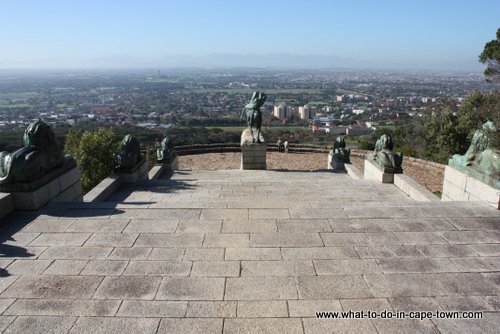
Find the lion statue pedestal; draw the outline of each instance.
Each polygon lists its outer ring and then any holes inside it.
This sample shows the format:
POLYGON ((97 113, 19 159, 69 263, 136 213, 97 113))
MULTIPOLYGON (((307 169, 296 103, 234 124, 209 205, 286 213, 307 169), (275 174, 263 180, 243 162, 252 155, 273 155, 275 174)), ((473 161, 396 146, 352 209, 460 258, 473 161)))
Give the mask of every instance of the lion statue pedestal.
POLYGON ((11 193, 13 197, 15 210, 35 210, 49 202, 60 202, 83 201, 80 177, 80 170, 71 156, 65 156, 61 148, 56 141, 55 135, 50 126, 40 120, 31 123, 27 128, 24 135, 24 147, 12 153, 0 152, 0 192, 11 193))
POLYGON ((175 149, 174 145, 167 135, 162 141, 161 148, 157 149, 156 156, 156 163, 149 172, 149 179, 158 179, 167 172, 169 177, 174 173, 172 172, 179 169, 178 155, 175 149))
POLYGON ((350 163, 350 149, 346 147, 345 137, 339 135, 336 139, 333 145, 333 149, 329 153, 328 158, 327 169, 336 172, 346 172, 345 163, 350 163))
POLYGON ((394 174, 402 173, 402 162, 403 158, 402 154, 393 152, 393 143, 392 139, 389 135, 383 134, 376 142, 374 153, 368 155, 367 159, 365 159, 364 168, 364 178, 377 180, 383 183, 394 183, 394 174))
POLYGON ((132 184, 141 179, 148 179, 148 162, 142 154, 140 150, 140 144, 137 138, 129 134, 123 138, 121 145, 121 151, 117 154, 114 155, 116 165, 114 171, 114 175, 118 176, 123 183, 132 184))
POLYGON ((450 159, 445 169, 442 199, 444 201, 480 201, 485 202, 499 210, 500 208, 500 148, 492 147, 491 146, 487 133, 490 132, 494 133, 498 131, 496 125, 490 121, 483 124, 481 129, 476 130, 472 139, 471 144, 465 155, 455 155, 450 159))

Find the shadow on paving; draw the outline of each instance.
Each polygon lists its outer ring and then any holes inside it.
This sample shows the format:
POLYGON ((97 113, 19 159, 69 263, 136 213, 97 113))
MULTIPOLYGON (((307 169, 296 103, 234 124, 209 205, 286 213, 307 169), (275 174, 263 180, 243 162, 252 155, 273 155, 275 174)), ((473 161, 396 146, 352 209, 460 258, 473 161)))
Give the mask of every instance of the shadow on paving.
MULTIPOLYGON (((45 206, 35 211, 17 211, 6 217, 0 219, 0 260, 19 258, 28 258, 36 256, 29 252, 27 248, 16 244, 22 240, 22 230, 33 221, 40 217, 44 217, 48 219, 55 218, 90 218, 106 216, 123 213, 123 211, 113 208, 97 209, 90 203, 72 203, 77 205, 73 207, 71 203, 58 203, 45 206)), ((0 277, 6 277, 11 275, 4 267, 0 267, 0 277)))
POLYGON ((105 201, 108 202, 117 202, 123 204, 132 204, 136 205, 143 204, 153 204, 156 202, 146 201, 131 201, 127 199, 136 191, 146 191, 155 194, 171 194, 185 190, 193 190, 199 187, 191 183, 197 181, 196 179, 178 180, 166 179, 162 179, 138 181, 136 184, 127 184, 123 185, 105 201))
MULTIPOLYGON (((177 192, 183 190, 192 190, 198 187, 191 183, 196 181, 195 179, 181 180, 174 180, 170 179, 171 175, 167 175, 168 178, 164 178, 156 180, 144 180, 132 185, 124 185, 105 202, 91 203, 84 202, 56 203, 46 205, 40 209, 35 211, 17 211, 6 217, 0 219, 0 259, 25 258, 34 257, 35 255, 29 252, 28 249, 16 244, 18 238, 16 234, 23 230, 26 226, 41 216, 48 218, 90 218, 103 217, 122 214, 126 211, 116 208, 117 205, 143 206, 146 208, 156 202, 146 200, 134 201, 126 200, 133 192, 143 190, 151 193, 162 194, 168 194, 177 192)), ((10 276, 9 272, 0 266, 0 277, 10 276)), ((190 173, 177 173, 187 175, 190 173)))

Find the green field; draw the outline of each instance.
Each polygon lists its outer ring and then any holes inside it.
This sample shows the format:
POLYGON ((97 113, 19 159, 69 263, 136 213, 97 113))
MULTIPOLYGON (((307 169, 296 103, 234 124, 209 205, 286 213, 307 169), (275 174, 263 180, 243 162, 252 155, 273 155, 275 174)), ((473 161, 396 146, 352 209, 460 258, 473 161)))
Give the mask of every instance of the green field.
POLYGON ((36 92, 19 92, 5 93, 1 93, 0 91, 0 99, 7 99, 26 98, 32 98, 40 96, 40 93, 36 92))
POLYGON ((26 103, 18 103, 14 104, 0 104, 0 109, 10 109, 23 108, 30 107, 33 105, 26 103))

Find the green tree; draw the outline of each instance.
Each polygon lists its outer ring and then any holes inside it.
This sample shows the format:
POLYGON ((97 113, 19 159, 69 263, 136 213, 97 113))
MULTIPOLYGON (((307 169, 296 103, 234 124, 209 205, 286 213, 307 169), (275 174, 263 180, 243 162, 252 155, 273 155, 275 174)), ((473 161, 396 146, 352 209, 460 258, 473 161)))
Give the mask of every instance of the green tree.
POLYGON ((429 143, 423 156, 427 159, 442 163, 447 164, 448 160, 452 155, 457 153, 464 154, 467 149, 468 145, 466 133, 463 128, 459 127, 459 123, 458 116, 450 110, 446 108, 445 109, 436 111, 427 124, 426 141, 429 143))
MULTIPOLYGON (((500 124, 500 92, 494 92, 487 94, 483 94, 479 92, 472 92, 465 100, 458 112, 459 125, 466 134, 469 144, 475 131, 481 127, 486 121, 491 121, 496 124, 497 128, 500 124)), ((500 146, 500 132, 498 131, 495 133, 490 133, 489 135, 491 146, 499 148, 500 146)))
POLYGON ((496 39, 491 41, 486 44, 482 52, 479 56, 479 62, 487 64, 487 68, 485 69, 484 73, 487 78, 487 81, 500 81, 500 27, 496 33, 496 39))
POLYGON ((112 173, 114 166, 113 153, 116 153, 118 149, 115 133, 110 129, 103 128, 93 131, 89 130, 83 131, 76 131, 70 130, 66 139, 65 146, 65 152, 73 156, 81 170, 81 181, 84 192, 87 192, 112 173))

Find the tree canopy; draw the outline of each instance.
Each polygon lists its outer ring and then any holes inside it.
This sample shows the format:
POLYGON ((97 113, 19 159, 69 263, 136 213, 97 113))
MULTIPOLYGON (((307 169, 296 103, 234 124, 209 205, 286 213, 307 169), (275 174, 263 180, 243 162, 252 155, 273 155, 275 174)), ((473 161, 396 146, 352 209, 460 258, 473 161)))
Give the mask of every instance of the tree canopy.
POLYGON ((488 81, 500 82, 500 27, 496 33, 496 39, 493 40, 487 43, 486 44, 483 51, 479 56, 479 61, 484 64, 487 64, 487 68, 485 69, 484 73, 488 81))

